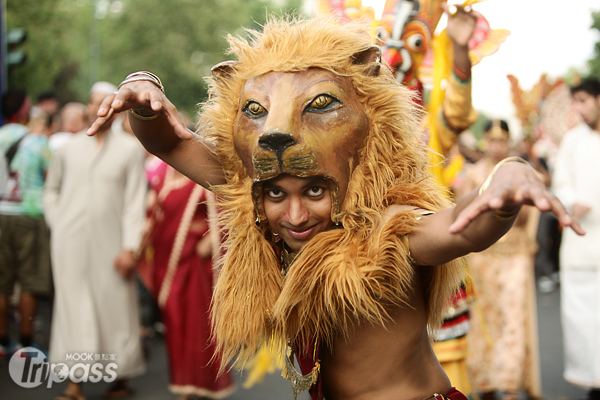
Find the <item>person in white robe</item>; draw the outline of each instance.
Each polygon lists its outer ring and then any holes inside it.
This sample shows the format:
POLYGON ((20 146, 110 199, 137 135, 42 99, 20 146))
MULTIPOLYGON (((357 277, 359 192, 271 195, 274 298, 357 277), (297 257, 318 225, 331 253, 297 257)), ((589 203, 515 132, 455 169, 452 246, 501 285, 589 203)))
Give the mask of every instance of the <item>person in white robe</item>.
POLYGON ((600 399, 600 223, 600 81, 593 79, 589 79, 572 88, 573 104, 585 123, 580 124, 565 134, 562 141, 557 155, 553 177, 553 189, 556 195, 588 233, 584 236, 577 236, 567 229, 563 233, 560 256, 561 305, 565 358, 564 378, 570 383, 590 388, 588 400, 600 399))
MULTIPOLYGON (((51 229, 51 247, 55 294, 50 343, 49 362, 66 364, 72 373, 64 398, 85 399, 79 382, 87 382, 85 370, 71 371, 75 363, 102 364, 99 368, 106 383, 114 380, 113 388, 106 394, 128 394, 130 390, 127 379, 143 373, 145 368, 140 340, 138 301, 135 283, 132 277, 136 263, 135 252, 139 245, 143 225, 146 187, 144 171, 145 152, 135 138, 122 132, 113 131, 109 126, 99 136, 89 137, 83 132, 74 135, 72 139, 57 151, 49 168, 44 199, 47 221, 51 229), (81 353, 92 354, 92 360, 78 360, 81 353)), ((106 83, 94 84, 88 105, 89 116, 95 116, 99 105, 107 94, 116 91, 115 87, 106 83)))

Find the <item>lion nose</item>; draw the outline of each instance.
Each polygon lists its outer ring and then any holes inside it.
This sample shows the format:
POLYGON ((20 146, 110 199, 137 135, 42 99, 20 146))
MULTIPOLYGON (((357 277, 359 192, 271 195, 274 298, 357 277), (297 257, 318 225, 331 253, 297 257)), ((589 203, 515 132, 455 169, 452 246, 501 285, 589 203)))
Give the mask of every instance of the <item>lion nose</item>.
POLYGON ((278 132, 274 132, 262 135, 259 139, 259 144, 262 148, 270 150, 278 153, 295 144, 296 143, 292 135, 288 133, 278 132))

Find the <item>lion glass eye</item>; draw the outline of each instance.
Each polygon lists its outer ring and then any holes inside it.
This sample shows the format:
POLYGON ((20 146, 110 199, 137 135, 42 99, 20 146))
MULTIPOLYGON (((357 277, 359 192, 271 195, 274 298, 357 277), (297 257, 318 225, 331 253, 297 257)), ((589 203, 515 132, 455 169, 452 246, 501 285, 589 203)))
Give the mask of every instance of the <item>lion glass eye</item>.
POLYGON ((266 113, 266 109, 261 105, 258 102, 251 100, 244 106, 243 111, 244 113, 253 118, 262 116, 266 113))
POLYGON ((333 100, 332 98, 326 95, 319 95, 318 97, 314 99, 311 105, 316 108, 320 109, 324 108, 330 104, 333 100))
POLYGON ((249 111, 254 114, 258 114, 263 111, 263 108, 257 103, 252 103, 248 105, 248 107, 249 111))
POLYGON ((458 11, 458 7, 455 5, 450 5, 448 8, 449 15, 450 15, 454 16, 458 11))

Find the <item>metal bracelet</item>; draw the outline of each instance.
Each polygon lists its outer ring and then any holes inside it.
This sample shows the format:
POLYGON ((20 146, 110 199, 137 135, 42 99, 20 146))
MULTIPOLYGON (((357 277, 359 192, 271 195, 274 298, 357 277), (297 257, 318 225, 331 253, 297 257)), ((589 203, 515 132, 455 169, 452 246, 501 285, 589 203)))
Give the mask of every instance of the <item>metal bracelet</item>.
POLYGON ((127 76, 126 79, 129 78, 140 75, 144 75, 154 79, 155 80, 162 86, 162 83, 159 77, 156 75, 150 72, 146 71, 138 71, 133 73, 132 73, 127 76))
POLYGON ((118 88, 120 89, 124 84, 137 81, 148 81, 152 83, 160 89, 164 94, 164 87, 160 79, 156 75, 146 71, 139 71, 128 75, 124 80, 120 83, 118 88))
POLYGON ((491 182, 493 177, 499 168, 503 165, 507 163, 512 161, 530 165, 527 161, 520 157, 515 156, 511 156, 504 159, 497 163, 485 181, 481 186, 478 192, 478 194, 480 197, 488 187, 491 182))
POLYGON ((517 207, 516 209, 512 210, 504 210, 500 209, 498 210, 494 210, 494 215, 497 220, 503 221, 507 221, 512 219, 517 216, 521 208, 522 207, 517 207))
POLYGON ((137 112, 133 109, 133 108, 129 110, 132 116, 136 118, 137 119, 146 121, 151 120, 152 120, 158 117, 158 114, 153 113, 150 115, 144 115, 137 112))

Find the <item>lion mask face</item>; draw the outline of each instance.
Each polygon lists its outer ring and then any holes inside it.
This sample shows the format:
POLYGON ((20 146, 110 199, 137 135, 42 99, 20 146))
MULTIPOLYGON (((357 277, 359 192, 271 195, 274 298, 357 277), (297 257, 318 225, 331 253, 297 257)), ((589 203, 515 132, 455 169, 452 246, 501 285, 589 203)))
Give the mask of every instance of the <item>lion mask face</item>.
POLYGON ((347 78, 318 68, 312 68, 299 72, 271 72, 248 80, 243 87, 234 126, 234 146, 254 184, 256 196, 261 197, 260 183, 282 174, 304 177, 313 176, 323 176, 330 182, 333 208, 332 213, 338 212, 340 204, 345 195, 351 175, 358 161, 359 151, 369 131, 369 121, 354 89, 347 78))

